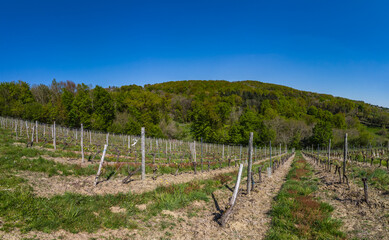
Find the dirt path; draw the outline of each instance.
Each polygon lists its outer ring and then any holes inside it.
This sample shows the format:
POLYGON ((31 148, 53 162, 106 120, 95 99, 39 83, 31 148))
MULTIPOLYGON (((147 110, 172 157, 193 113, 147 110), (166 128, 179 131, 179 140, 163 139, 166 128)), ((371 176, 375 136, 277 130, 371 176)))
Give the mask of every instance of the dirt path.
POLYGON ((350 179, 350 188, 348 188, 346 184, 339 183, 339 176, 335 176, 335 174, 325 171, 319 166, 314 163, 312 159, 305 157, 311 164, 314 167, 316 176, 319 180, 319 191, 315 192, 316 197, 320 197, 323 201, 328 203, 335 208, 333 215, 336 219, 341 219, 344 224, 341 230, 345 232, 351 237, 359 239, 389 239, 389 228, 387 227, 389 223, 389 197, 372 188, 369 188, 369 207, 364 201, 363 188, 356 185, 350 179))
MULTIPOLYGON (((173 239, 263 239, 269 227, 271 219, 269 213, 273 199, 276 196, 285 180, 285 177, 289 171, 293 156, 283 165, 270 178, 263 173, 263 182, 255 187, 254 191, 249 196, 242 194, 238 197, 238 201, 233 214, 225 228, 220 227, 214 220, 215 215, 218 211, 216 204, 212 204, 212 209, 205 212, 197 217, 181 222, 179 226, 175 227, 173 233, 173 239)), ((232 192, 215 192, 215 198, 221 208, 225 207, 232 192)), ((245 180, 240 187, 245 189, 245 180)))

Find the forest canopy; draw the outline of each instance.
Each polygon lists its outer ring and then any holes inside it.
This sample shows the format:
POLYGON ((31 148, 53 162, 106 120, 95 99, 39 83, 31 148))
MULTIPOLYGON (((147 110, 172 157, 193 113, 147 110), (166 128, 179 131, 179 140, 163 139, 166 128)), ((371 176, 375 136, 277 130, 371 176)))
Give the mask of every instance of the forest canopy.
POLYGON ((389 124, 389 109, 330 95, 302 91, 283 86, 255 81, 230 82, 226 81, 203 81, 197 80, 168 82, 143 86, 131 85, 105 88, 98 86, 93 87, 82 84, 76 84, 70 81, 58 82, 54 79, 49 87, 43 84, 31 86, 24 81, 0 83, 0 115, 8 116, 45 123, 53 123, 53 121, 68 127, 79 128, 82 123, 86 129, 105 131, 121 134, 130 134, 139 135, 141 126, 146 127, 146 134, 151 137, 196 140, 218 143, 247 144, 250 132, 254 132, 254 141, 256 145, 263 145, 269 142, 287 144, 291 147, 300 148, 313 145, 326 145, 331 138, 334 146, 341 146, 344 133, 349 133, 350 143, 355 146, 359 146, 387 144, 389 135, 386 128, 389 124))

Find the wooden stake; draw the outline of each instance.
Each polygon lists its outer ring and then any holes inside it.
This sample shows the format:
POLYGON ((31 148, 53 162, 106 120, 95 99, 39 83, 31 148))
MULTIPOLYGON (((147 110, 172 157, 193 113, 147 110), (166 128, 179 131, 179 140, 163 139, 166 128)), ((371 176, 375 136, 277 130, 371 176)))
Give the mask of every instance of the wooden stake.
POLYGON ((81 136, 81 147, 82 159, 82 163, 84 163, 84 156, 83 141, 83 124, 81 124, 81 134, 80 132, 81 136))
POLYGON ((36 130, 36 141, 38 144, 38 123, 36 120, 35 124, 36 122, 36 128, 35 126, 36 130))
POLYGON ((364 186, 364 194, 366 203, 368 203, 368 189, 367 178, 362 178, 362 179, 364 186))
POLYGON ((331 145, 331 139, 329 139, 328 154, 328 169, 330 169, 330 159, 331 145))
POLYGON ((55 126, 55 122, 54 120, 53 129, 53 140, 54 150, 56 150, 56 131, 55 126))
POLYGON ((99 176, 100 176, 102 167, 104 160, 107 148, 108 145, 104 145, 104 148, 101 160, 99 166, 97 174, 95 180, 95 186, 97 185, 99 176))
POLYGON ((141 179, 144 180, 145 178, 145 129, 143 126, 141 129, 141 151, 142 155, 141 166, 141 179))
POLYGON ((239 169, 237 181, 234 189, 233 195, 230 201, 230 206, 233 206, 235 204, 237 196, 238 193, 241 180, 241 177, 243 168, 243 164, 240 164, 239 169))
POLYGON ((343 167, 343 182, 345 181, 346 169, 347 155, 348 147, 347 140, 347 136, 348 136, 346 132, 344 140, 344 152, 343 167))
POLYGON ((203 139, 201 136, 201 172, 203 172, 203 139))
POLYGON ((250 132, 249 147, 248 165, 247 172, 247 194, 251 194, 250 193, 252 186, 251 176, 252 174, 252 165, 253 143, 253 132, 250 132))

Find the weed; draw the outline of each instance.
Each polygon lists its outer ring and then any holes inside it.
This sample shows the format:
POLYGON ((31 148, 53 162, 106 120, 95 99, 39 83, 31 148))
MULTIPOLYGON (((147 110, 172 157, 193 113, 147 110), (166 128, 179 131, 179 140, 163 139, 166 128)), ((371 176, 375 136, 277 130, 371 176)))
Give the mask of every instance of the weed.
POLYGON ((346 236, 339 230, 341 223, 337 220, 331 219, 330 214, 334 209, 328 204, 320 202, 312 197, 312 193, 317 190, 317 182, 312 177, 312 170, 308 163, 298 154, 296 159, 292 165, 292 168, 288 174, 287 179, 277 197, 271 212, 272 218, 271 228, 268 232, 267 239, 342 239, 346 236))

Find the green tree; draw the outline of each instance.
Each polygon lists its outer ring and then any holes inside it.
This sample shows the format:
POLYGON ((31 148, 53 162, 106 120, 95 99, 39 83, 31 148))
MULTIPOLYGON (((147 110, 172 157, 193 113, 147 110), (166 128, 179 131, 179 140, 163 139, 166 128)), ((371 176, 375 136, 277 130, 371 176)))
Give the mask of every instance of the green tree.
POLYGON ((80 127, 81 122, 83 124, 85 128, 89 129, 92 128, 91 121, 91 116, 93 111, 92 106, 92 101, 90 97, 88 85, 87 87, 85 84, 78 84, 77 87, 77 91, 73 104, 71 111, 69 113, 69 125, 72 127, 80 127))
POLYGON ((328 140, 333 138, 332 131, 332 127, 330 123, 328 122, 323 121, 319 121, 315 126, 313 129, 312 142, 313 144, 317 145, 317 144, 321 145, 325 145, 330 141, 328 140))
POLYGON ((103 88, 99 86, 97 86, 93 89, 92 93, 93 99, 93 107, 92 122, 92 126, 94 129, 103 130, 105 131, 112 123, 115 117, 114 106, 112 98, 108 91, 103 88))

